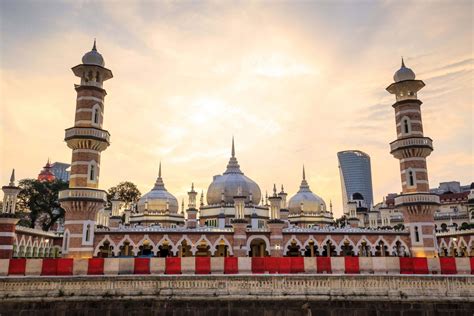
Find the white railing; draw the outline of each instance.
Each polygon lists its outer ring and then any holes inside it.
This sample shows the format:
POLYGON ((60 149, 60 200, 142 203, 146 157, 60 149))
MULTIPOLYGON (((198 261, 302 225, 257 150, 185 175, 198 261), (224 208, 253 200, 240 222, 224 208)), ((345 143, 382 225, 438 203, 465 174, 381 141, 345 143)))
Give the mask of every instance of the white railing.
POLYGON ((172 227, 148 226, 147 227, 141 226, 120 226, 117 228, 96 228, 95 232, 118 232, 116 231, 123 232, 171 232, 169 233, 175 232, 188 233, 197 232, 202 233, 200 232, 232 233, 234 228, 222 228, 210 227, 204 226, 195 228, 179 227, 170 228, 172 227))
POLYGON ((59 196, 58 194, 60 200, 64 199, 77 198, 82 198, 97 199, 105 201, 107 201, 107 196, 106 192, 101 190, 85 189, 67 189, 69 190, 64 190, 59 192, 59 196))
POLYGON ((92 128, 74 127, 66 130, 65 137, 65 138, 69 138, 77 136, 88 136, 103 139, 107 142, 110 142, 110 135, 108 131, 92 128))
POLYGON ((427 146, 431 148, 433 147, 431 139, 426 137, 415 137, 411 138, 397 140, 395 141, 390 144, 391 151, 397 150, 397 149, 410 146, 427 146))
POLYGON ((394 201, 395 205, 397 205, 409 203, 440 203, 440 200, 438 195, 430 194, 406 194, 408 195, 403 195, 396 197, 395 197, 394 201))
POLYGON ((407 233, 407 230, 384 229, 378 228, 372 228, 368 227, 364 228, 352 227, 332 227, 334 226, 322 227, 316 226, 309 228, 305 228, 295 226, 283 229, 283 233, 350 233, 374 233, 378 234, 383 233, 396 233, 398 234, 403 233, 407 233))
POLYGON ((54 238, 55 237, 59 237, 59 234, 56 232, 52 232, 44 231, 40 229, 31 228, 22 226, 16 226, 16 232, 25 233, 33 235, 37 235, 50 237, 54 238))

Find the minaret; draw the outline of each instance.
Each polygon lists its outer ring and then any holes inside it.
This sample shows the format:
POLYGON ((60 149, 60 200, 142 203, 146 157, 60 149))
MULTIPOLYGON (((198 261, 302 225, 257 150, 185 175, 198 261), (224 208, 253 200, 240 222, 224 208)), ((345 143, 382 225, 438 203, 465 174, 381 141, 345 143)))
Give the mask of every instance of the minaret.
POLYGON ((114 196, 111 200, 111 216, 109 220, 109 227, 112 228, 118 228, 122 220, 123 208, 123 202, 118 195, 117 191, 114 196))
POLYGON ((101 153, 110 145, 110 135, 107 131, 102 129, 104 112, 104 99, 107 93, 103 88, 103 82, 113 77, 112 72, 104 66, 104 60, 102 56, 97 50, 95 40, 92 50, 83 56, 82 63, 72 68, 73 73, 80 78, 80 84, 74 86, 77 94, 74 126, 65 130, 65 140, 68 147, 72 149, 72 158, 69 189, 59 192, 59 200, 65 211, 65 228, 63 240, 63 254, 68 257, 92 257, 93 253, 94 228, 96 215, 107 200, 105 191, 99 189, 100 159, 101 153))
POLYGON ((18 195, 21 189, 15 185, 15 170, 13 169, 11 174, 10 181, 8 185, 1 187, 4 194, 3 202, 2 215, 0 218, 0 259, 5 259, 12 258, 13 254, 13 250, 14 238, 16 229, 16 225, 20 219, 15 215, 16 209, 16 204, 18 195))
POLYGON ((194 185, 192 182, 191 189, 188 193, 188 204, 187 215, 188 215, 186 224, 188 228, 196 228, 197 226, 197 214, 196 201, 197 193, 194 189, 194 185))
POLYGON ((402 188, 402 193, 395 198, 395 206, 403 212, 405 226, 409 228, 411 243, 411 255, 415 257, 434 257, 438 251, 434 229, 434 211, 440 202, 438 196, 429 192, 429 187, 426 157, 430 155, 433 150, 432 140, 424 135, 420 107, 422 103, 417 97, 417 92, 425 86, 424 82, 420 80, 415 80, 415 73, 410 69, 406 67, 402 58, 402 66, 394 75, 394 81, 386 90, 390 93, 395 95, 396 100, 394 104, 397 139, 390 144, 392 155, 400 161, 400 169, 402 188))
POLYGON ((288 220, 289 210, 287 204, 287 194, 284 190, 284 188, 282 184, 281 187, 281 191, 278 195, 281 199, 281 205, 280 214, 280 218, 288 224, 288 220))

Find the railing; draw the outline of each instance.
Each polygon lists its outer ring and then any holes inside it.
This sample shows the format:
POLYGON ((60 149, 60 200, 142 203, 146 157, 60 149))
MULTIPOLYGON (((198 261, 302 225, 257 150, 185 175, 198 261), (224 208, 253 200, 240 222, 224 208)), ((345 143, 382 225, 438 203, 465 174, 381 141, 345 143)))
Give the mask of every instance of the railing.
POLYGON ((395 205, 405 204, 418 203, 422 203, 439 204, 440 200, 438 195, 430 194, 406 194, 408 195, 403 195, 395 197, 395 205))
POLYGON ((94 231, 99 232, 170 232, 168 233, 177 232, 185 233, 200 232, 211 232, 232 233, 234 228, 226 228, 208 227, 206 226, 194 228, 180 227, 173 227, 149 226, 143 227, 145 226, 120 226, 117 228, 98 228, 94 231))
POLYGON ((55 237, 59 237, 60 236, 58 233, 54 232, 42 231, 44 230, 32 228, 21 226, 16 226, 16 232, 24 233, 28 234, 45 236, 53 238, 55 237))
POLYGON ((432 149, 433 148, 432 141, 430 138, 426 137, 411 137, 413 138, 402 139, 394 141, 390 144, 391 151, 397 150, 397 149, 405 147, 415 146, 419 146, 428 147, 432 149))
POLYGON ((101 190, 87 189, 76 189, 72 188, 67 190, 60 191, 58 196, 59 200, 72 199, 76 198, 81 199, 95 199, 100 200, 107 201, 107 196, 106 192, 101 190))
POLYGON ((73 128, 66 129, 65 138, 67 139, 77 137, 92 137, 102 139, 108 143, 110 142, 110 135, 108 131, 95 128, 79 127, 71 127, 73 128))

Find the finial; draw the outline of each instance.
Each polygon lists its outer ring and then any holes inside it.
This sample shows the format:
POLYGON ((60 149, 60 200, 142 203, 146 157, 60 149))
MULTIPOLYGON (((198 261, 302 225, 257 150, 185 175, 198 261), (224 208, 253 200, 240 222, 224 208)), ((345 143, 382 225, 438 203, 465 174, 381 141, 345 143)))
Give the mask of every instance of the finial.
POLYGON ((184 203, 184 197, 182 200, 182 211, 184 214, 184 208, 185 210, 184 203))
POLYGON ((404 68, 405 68, 405 66, 403 56, 401 58, 401 67, 404 68))
POLYGON ((232 143, 231 156, 234 157, 235 157, 235 151, 234 140, 234 136, 232 136, 232 143))
POLYGON ((161 162, 160 160, 159 167, 159 172, 158 177, 161 178, 161 162))
POLYGON ((94 42, 92 50, 95 51, 97 51, 96 46, 96 38, 94 38, 94 42))
POLYGON ((274 184, 273 191, 275 197, 277 195, 276 184, 274 184))
POLYGON ((305 173, 305 168, 303 163, 303 180, 306 180, 305 173))
POLYGON ((281 188, 281 192, 284 193, 284 187, 282 183, 281 188))
POLYGON ((13 186, 15 185, 15 169, 12 169, 12 171, 10 179, 10 184, 8 185, 13 186))
POLYGON ((194 191, 194 183, 192 183, 191 190, 192 191, 194 191))

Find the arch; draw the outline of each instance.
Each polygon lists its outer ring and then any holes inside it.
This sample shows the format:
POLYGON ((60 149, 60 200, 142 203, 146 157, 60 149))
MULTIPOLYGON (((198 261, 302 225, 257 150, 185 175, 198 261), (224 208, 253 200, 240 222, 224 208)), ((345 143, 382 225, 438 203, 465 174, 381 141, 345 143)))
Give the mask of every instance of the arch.
POLYGON ((128 234, 124 236, 124 237, 117 245, 116 249, 114 250, 115 256, 119 256, 120 255, 121 247, 123 247, 126 241, 127 243, 128 241, 129 246, 131 246, 131 250, 133 254, 133 256, 136 256, 138 251, 138 247, 135 244, 131 239, 129 235, 128 234))
POLYGON ((464 257, 468 257, 469 255, 469 251, 467 242, 462 237, 459 239, 458 246, 458 251, 457 251, 459 256, 464 257))
POLYGON ((374 256, 387 256, 387 252, 389 256, 390 255, 389 248, 390 243, 389 243, 381 236, 379 236, 379 237, 376 241, 372 246, 372 252, 374 256), (381 246, 380 243, 383 242, 383 245, 384 249, 376 249, 381 246))
POLYGON ((390 255, 395 256, 402 257, 400 256, 409 256, 410 254, 409 248, 407 244, 398 236, 397 236, 392 243, 389 248, 389 251, 390 255), (397 247, 398 245, 403 247, 404 248, 400 249, 397 247), (404 254, 402 255, 401 250, 404 250, 404 254))
POLYGON ((209 248, 208 250, 210 254, 210 256, 213 256, 216 250, 213 245, 205 235, 201 235, 200 239, 195 243, 192 245, 191 250, 191 251, 194 257, 198 251, 198 247, 204 242, 206 243, 209 248))
POLYGON ((403 116, 400 121, 401 125, 401 130, 402 134, 406 135, 411 133, 412 131, 412 126, 411 119, 407 116, 403 116))
MULTIPOLYGON (((141 241, 140 239, 136 245, 137 249, 137 255, 139 250, 140 252, 140 247, 144 248, 143 247, 145 242, 148 241, 151 247, 151 252, 153 256, 156 256, 158 249, 157 247, 148 234, 146 234, 142 237, 141 241)), ((143 253, 142 254, 143 256, 143 253)))
POLYGON ((355 245, 351 239, 346 235, 345 235, 343 239, 341 241, 336 247, 336 253, 338 253, 338 255, 342 255, 346 256, 347 255, 351 255, 349 252, 352 252, 352 256, 353 254, 354 256, 356 252, 356 248, 355 245), (346 244, 352 247, 352 250, 348 249, 344 249, 346 246, 346 244), (346 253, 343 253, 343 251, 346 251, 346 253))
POLYGON ((314 257, 319 256, 320 245, 314 237, 313 235, 310 235, 303 245, 304 256, 307 257, 314 257), (311 249, 311 245, 312 243, 312 247, 311 249))
POLYGON ((230 243, 224 236, 225 235, 220 235, 212 246, 214 250, 213 255, 214 256, 215 256, 218 246, 222 244, 222 240, 227 247, 227 250, 230 256, 233 256, 233 248, 230 243))
POLYGON ((91 118, 91 123, 93 126, 100 127, 101 117, 101 110, 102 110, 99 103, 97 103, 92 107, 91 118))
POLYGON ((247 255, 248 255, 251 249, 250 250, 250 245, 252 241, 256 239, 260 239, 264 241, 265 245, 265 251, 270 252, 270 242, 268 238, 264 235, 252 235, 247 239, 246 246, 246 251, 247 255))
POLYGON ((64 232, 63 238, 62 251, 64 253, 68 253, 69 247, 70 237, 70 233, 69 229, 66 229, 64 232))
POLYGON ((117 255, 116 250, 117 248, 115 244, 109 235, 105 235, 102 240, 98 243, 93 253, 94 258, 95 257, 98 256, 99 253, 101 249, 99 248, 103 246, 106 241, 110 244, 109 245, 113 247, 113 254, 116 255, 117 255))
POLYGON ((98 174, 98 165, 96 161, 95 160, 91 160, 88 165, 87 182, 93 182, 93 183, 97 182, 98 174))
POLYGON ((365 235, 363 235, 356 244, 355 247, 355 254, 356 252, 358 256, 371 256, 373 255, 372 251, 373 247, 373 244, 369 241, 365 235), (360 248, 363 246, 363 241, 367 245, 365 246, 369 248, 367 249, 360 248), (364 253, 366 251, 369 253, 364 253))
POLYGON ((183 235, 178 241, 175 245, 174 244, 171 251, 174 253, 175 256, 178 255, 179 248, 182 244, 183 241, 186 241, 187 245, 190 246, 192 251, 193 243, 190 238, 186 235, 183 235))
MULTIPOLYGON (((332 237, 333 236, 326 236, 326 237, 323 241, 320 246, 319 253, 322 257, 323 255, 325 250, 324 247, 326 247, 328 242, 330 242, 333 247, 334 245, 334 251, 337 256, 337 252, 336 250, 337 244, 332 237)), ((333 251, 330 251, 329 255, 331 255, 331 252, 333 251)))
POLYGON ((299 248, 300 255, 304 254, 304 248, 302 243, 297 239, 295 235, 292 235, 285 245, 283 249, 283 255, 286 256, 287 256, 289 249, 288 249, 291 244, 295 241, 296 245, 300 247, 299 248))
POLYGON ((168 236, 166 233, 156 244, 156 255, 159 257, 166 257, 170 255, 173 255, 173 250, 175 246, 175 245, 168 236))

